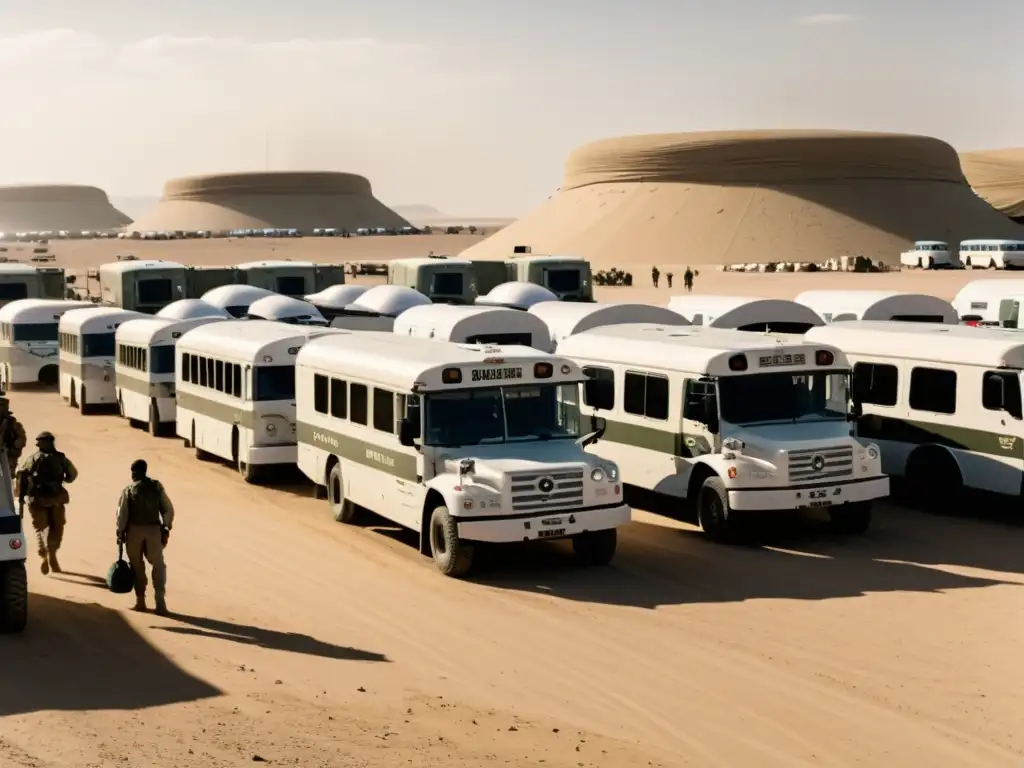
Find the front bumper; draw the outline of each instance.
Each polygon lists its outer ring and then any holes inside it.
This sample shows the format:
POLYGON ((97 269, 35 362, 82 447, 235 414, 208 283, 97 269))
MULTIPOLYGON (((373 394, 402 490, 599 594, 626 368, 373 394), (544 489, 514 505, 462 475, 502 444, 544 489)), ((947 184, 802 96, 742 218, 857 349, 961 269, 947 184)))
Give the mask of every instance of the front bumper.
POLYGON ((740 511, 772 511, 814 508, 827 508, 847 503, 864 502, 889 496, 890 488, 888 476, 880 476, 863 480, 830 484, 819 484, 778 488, 762 488, 732 489, 728 491, 730 509, 740 511))
POLYGON ((629 523, 631 519, 631 508, 624 504, 605 506, 540 514, 503 516, 499 515, 489 518, 461 519, 457 517, 459 537, 467 540, 494 543, 506 543, 544 539, 566 538, 580 533, 615 528, 629 523))
POLYGON ((248 463, 252 465, 264 465, 295 464, 297 460, 297 444, 292 444, 265 446, 251 446, 248 450, 248 463))

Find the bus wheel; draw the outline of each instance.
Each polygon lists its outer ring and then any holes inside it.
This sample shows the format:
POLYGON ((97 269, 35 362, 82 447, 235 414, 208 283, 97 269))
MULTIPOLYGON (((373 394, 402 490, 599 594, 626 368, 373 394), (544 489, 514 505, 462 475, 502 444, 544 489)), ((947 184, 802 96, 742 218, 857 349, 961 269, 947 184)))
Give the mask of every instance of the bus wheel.
POLYGON ((87 404, 87 392, 84 384, 80 387, 78 403, 80 414, 86 415, 90 412, 90 408, 87 404))
POLYGON ((872 514, 872 507, 871 502, 856 502, 834 507, 829 510, 830 522, 835 529, 845 534, 861 534, 866 532, 870 526, 872 514))
POLYGON ((340 464, 335 464, 328 475, 327 498, 334 520, 346 524, 353 524, 357 522, 357 507, 349 500, 345 499, 341 468, 340 464))
POLYGON ((934 269, 935 265, 935 262, 933 257, 928 257, 927 266, 928 269, 934 269))
POLYGON ((249 462, 245 461, 243 457, 239 455, 236 462, 238 472, 246 483, 255 483, 258 477, 259 471, 259 467, 253 465, 249 462))
POLYGON ((28 612, 28 594, 27 575, 24 561, 0 563, 0 634, 9 634, 18 633, 24 630, 27 624, 28 612))
POLYGON ((960 470, 955 461, 945 449, 932 446, 919 448, 914 451, 908 459, 905 474, 905 484, 910 503, 919 510, 934 513, 954 514, 958 513, 963 502, 964 487, 960 470))
POLYGON ((466 575, 472 567, 474 554, 473 544, 459 538, 457 522, 450 514, 447 506, 441 505, 433 510, 429 523, 429 539, 433 558, 436 566, 444 575, 457 578, 466 575))
POLYGON ((572 536, 572 544, 575 557, 584 565, 595 566, 606 566, 612 561, 617 547, 617 529, 610 529, 585 532, 572 536))
POLYGON ((698 501, 698 522, 706 537, 715 542, 726 543, 734 540, 736 524, 735 515, 729 507, 727 490, 722 480, 716 476, 711 476, 705 480, 699 492, 698 501))
POLYGON ((989 266, 988 264, 988 269, 997 269, 997 267, 996 263, 994 259, 990 259, 989 266))

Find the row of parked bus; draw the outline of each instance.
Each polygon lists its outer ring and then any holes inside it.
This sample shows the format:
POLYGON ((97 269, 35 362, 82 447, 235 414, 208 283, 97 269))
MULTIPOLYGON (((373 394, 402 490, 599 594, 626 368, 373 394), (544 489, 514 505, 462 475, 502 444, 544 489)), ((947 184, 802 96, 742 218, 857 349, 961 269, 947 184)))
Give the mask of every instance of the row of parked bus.
POLYGON ((925 269, 1024 269, 1024 241, 1004 239, 971 239, 962 241, 954 251, 946 241, 926 240, 916 241, 909 249, 900 254, 900 262, 902 266, 925 269))
MULTIPOLYGON (((862 310, 888 301, 889 316, 836 320, 859 297, 818 291, 815 299, 834 305, 830 322, 803 303, 686 295, 664 307, 544 301, 525 309, 422 305, 398 314, 391 328, 376 332, 235 316, 209 304, 153 318, 109 308, 50 307, 57 324, 60 394, 74 407, 105 401, 155 433, 177 435, 201 457, 230 461, 246 481, 256 482, 271 465, 295 465, 321 489, 336 520, 350 523, 365 508, 420 533, 421 548, 448 575, 467 573, 476 543, 569 538, 582 561, 605 564, 614 556, 617 527, 630 520, 623 483, 675 502, 714 540, 731 541, 743 516, 789 510, 822 509, 840 529, 856 533, 870 527, 872 501, 888 496, 890 476, 904 479, 914 500, 934 508, 953 506, 968 487, 1020 497, 1024 465, 1021 402, 1024 338, 1015 330, 967 327, 950 318, 940 299, 859 296, 862 310)), ((0 349, 12 349, 18 335, 8 307, 0 311, 0 349)), ((12 366, 7 382, 18 383, 22 375, 12 366)))

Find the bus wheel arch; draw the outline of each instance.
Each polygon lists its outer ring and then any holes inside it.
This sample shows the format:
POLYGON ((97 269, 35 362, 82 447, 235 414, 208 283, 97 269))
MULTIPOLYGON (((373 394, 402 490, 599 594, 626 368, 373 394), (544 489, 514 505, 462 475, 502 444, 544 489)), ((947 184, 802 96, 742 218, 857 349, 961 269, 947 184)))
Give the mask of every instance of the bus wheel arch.
POLYGON ((333 465, 329 465, 327 472, 327 499, 334 519, 338 522, 348 524, 354 524, 358 522, 358 508, 345 496, 341 462, 337 458, 332 456, 333 465))
POLYGON ((727 488, 722 478, 713 472, 705 477, 699 488, 696 500, 697 520, 705 536, 710 540, 717 543, 727 543, 733 541, 736 527, 736 515, 730 508, 727 488))
POLYGON ((906 490, 913 505, 922 510, 937 513, 955 510, 956 506, 963 501, 964 483, 963 472, 954 454, 944 446, 933 444, 917 446, 908 457, 904 473, 906 490))
POLYGON ((243 456, 242 451, 240 431, 237 424, 232 427, 231 444, 232 456, 237 470, 245 482, 250 484, 256 482, 258 475, 258 468, 247 461, 248 455, 243 456))
POLYGON ((696 520, 698 515, 698 502, 701 489, 704 483, 708 478, 717 474, 714 469, 705 463, 695 463, 692 469, 688 481, 686 496, 687 517, 692 520, 696 520))
POLYGON ((447 505, 442 503, 431 510, 427 531, 432 557, 437 568, 446 576, 457 578, 465 576, 472 569, 475 549, 473 542, 461 539, 458 534, 458 521, 450 513, 447 505))
POLYGON ((46 364, 40 370, 38 376, 38 383, 48 386, 59 385, 59 366, 51 364, 46 364))
POLYGON ((420 553, 431 558, 433 553, 430 541, 430 525, 433 512, 438 506, 446 506, 446 501, 443 496, 438 490, 431 488, 427 493, 421 514, 420 537, 420 553))

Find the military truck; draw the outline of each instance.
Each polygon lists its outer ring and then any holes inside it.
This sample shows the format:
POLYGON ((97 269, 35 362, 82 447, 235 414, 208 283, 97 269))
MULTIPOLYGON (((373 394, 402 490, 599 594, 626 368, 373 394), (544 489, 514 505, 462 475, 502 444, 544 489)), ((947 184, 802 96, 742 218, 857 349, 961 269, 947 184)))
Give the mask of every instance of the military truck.
POLYGON ((18 633, 26 629, 28 614, 28 590, 26 564, 27 550, 22 517, 15 503, 14 480, 11 476, 6 451, 0 449, 0 634, 18 633))
POLYGON ((593 302, 592 272, 589 262, 581 258, 546 255, 535 255, 528 251, 518 250, 529 246, 517 246, 513 255, 506 263, 508 267, 508 281, 531 282, 546 288, 554 293, 561 301, 582 302, 593 302))
POLYGON ((154 314, 169 304, 185 297, 186 274, 187 268, 181 264, 164 260, 144 260, 126 259, 101 265, 98 272, 100 287, 99 303, 148 314, 154 314))
POLYGON ((315 292, 319 292, 325 289, 333 286, 345 284, 345 266, 342 264, 319 264, 315 266, 315 292))
POLYGON ((237 284, 240 280, 238 268, 231 266, 187 266, 185 277, 185 298, 199 298, 209 290, 225 285, 237 284))
POLYGON ((48 298, 61 299, 65 298, 65 271, 60 268, 39 268, 17 263, 0 263, 0 307, 15 300, 30 298, 48 298))
POLYGON ((250 262, 236 265, 240 283, 261 288, 290 297, 301 299, 306 295, 316 292, 316 265, 311 262, 283 260, 265 260, 267 261, 250 262))
POLYGON ((478 294, 474 264, 470 261, 440 256, 430 255, 424 258, 395 259, 388 264, 388 284, 402 286, 418 291, 435 303, 458 304, 473 304, 478 294))

